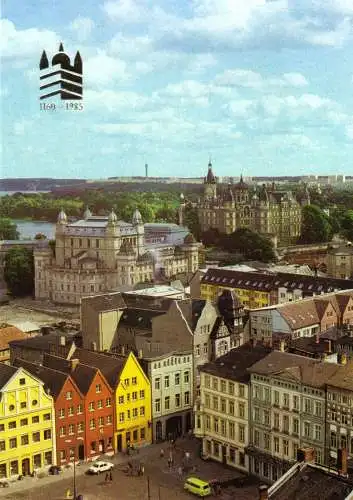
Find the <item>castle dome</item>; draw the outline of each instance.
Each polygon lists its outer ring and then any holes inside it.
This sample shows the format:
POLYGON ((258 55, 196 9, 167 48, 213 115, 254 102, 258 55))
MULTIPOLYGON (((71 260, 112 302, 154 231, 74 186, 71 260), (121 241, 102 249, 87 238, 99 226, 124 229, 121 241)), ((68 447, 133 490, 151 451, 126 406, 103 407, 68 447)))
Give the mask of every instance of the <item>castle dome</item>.
POLYGON ((140 211, 136 208, 133 214, 132 221, 133 225, 142 224, 142 217, 140 211))
POLYGON ((115 213, 113 209, 112 210, 109 215, 108 218, 108 223, 117 223, 118 219, 116 214, 115 213))
POLYGON ((92 212, 90 210, 88 206, 87 206, 84 212, 84 216, 83 214, 85 220, 86 220, 92 216, 92 212))
POLYGON ((58 215, 57 222, 57 223, 62 224, 66 224, 67 222, 67 216, 63 209, 62 208, 58 215))

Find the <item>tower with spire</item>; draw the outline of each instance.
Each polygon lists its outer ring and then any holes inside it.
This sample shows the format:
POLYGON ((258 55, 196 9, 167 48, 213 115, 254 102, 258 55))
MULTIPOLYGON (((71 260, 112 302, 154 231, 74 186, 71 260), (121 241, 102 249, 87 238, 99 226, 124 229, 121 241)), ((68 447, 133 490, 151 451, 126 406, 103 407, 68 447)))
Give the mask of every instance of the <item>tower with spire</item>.
POLYGON ((216 198, 217 196, 217 183, 218 181, 213 172, 213 167, 212 162, 210 157, 208 164, 208 171, 206 176, 204 179, 204 195, 206 200, 212 200, 216 198))

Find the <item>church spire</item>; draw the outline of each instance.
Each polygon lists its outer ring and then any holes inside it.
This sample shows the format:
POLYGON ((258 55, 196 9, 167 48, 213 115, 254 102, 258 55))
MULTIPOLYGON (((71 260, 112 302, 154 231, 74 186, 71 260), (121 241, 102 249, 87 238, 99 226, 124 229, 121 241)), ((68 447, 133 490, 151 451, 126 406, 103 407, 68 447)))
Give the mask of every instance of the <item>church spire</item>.
POLYGON ((64 52, 63 43, 61 42, 59 46, 59 52, 64 52))
POLYGON ((40 60, 40 64, 39 66, 40 70, 41 70, 45 69, 49 67, 49 63, 45 50, 43 50, 42 55, 40 60))

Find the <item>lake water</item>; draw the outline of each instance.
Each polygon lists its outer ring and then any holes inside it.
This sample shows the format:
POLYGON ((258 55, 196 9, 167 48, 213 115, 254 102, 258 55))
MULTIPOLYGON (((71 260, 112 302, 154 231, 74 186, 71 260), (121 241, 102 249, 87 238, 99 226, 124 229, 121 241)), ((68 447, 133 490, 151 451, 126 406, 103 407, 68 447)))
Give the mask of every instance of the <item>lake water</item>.
POLYGON ((49 239, 55 239, 55 224, 50 222, 36 221, 18 220, 14 220, 14 222, 17 226, 17 230, 19 231, 20 235, 20 239, 33 239, 37 233, 41 233, 45 235, 49 239))

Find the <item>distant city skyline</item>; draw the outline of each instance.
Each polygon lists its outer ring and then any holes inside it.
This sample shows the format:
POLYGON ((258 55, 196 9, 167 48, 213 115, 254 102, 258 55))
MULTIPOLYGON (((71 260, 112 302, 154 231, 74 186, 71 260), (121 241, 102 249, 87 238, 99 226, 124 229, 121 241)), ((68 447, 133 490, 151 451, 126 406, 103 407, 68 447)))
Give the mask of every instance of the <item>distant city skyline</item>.
POLYGON ((148 163, 150 176, 200 177, 205 175, 210 154, 216 176, 263 176, 353 174, 353 3, 336 0, 327 2, 298 0, 198 0, 174 2, 170 0, 112 0, 88 1, 83 5, 75 0, 63 0, 58 4, 45 0, 30 2, 24 11, 21 0, 12 0, 4 5, 1 22, 2 76, 0 91, 2 103, 2 121, 0 178, 37 177, 100 179, 117 176, 144 176, 144 165, 148 163), (80 51, 83 65, 84 110, 39 110, 39 61, 44 49, 50 58, 58 51, 61 41, 70 58, 80 51))

